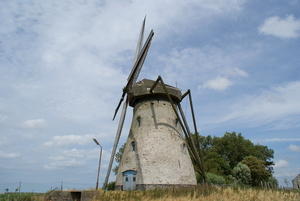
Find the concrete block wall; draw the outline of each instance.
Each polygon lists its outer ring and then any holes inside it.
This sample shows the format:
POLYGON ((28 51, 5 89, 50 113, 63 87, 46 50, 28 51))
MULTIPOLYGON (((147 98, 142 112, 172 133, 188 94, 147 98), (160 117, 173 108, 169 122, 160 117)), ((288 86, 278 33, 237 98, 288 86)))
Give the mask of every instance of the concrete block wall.
POLYGON ((55 191, 46 196, 46 200, 59 201, 92 201, 95 195, 96 196, 98 193, 98 191, 55 191))

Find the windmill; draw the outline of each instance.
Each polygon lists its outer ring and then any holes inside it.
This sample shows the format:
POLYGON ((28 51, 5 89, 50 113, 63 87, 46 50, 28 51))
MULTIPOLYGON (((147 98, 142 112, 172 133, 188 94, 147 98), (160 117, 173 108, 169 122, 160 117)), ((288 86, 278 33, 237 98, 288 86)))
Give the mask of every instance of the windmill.
POLYGON ((195 170, 199 172, 205 179, 201 156, 196 148, 194 141, 181 108, 180 103, 185 96, 189 95, 195 131, 197 133, 190 91, 182 95, 180 89, 169 85, 164 84, 163 79, 159 76, 156 81, 144 79, 136 83, 139 74, 147 54, 154 33, 151 31, 144 45, 142 46, 145 24, 144 18, 141 29, 132 70, 129 76, 113 118, 114 119, 124 99, 123 106, 112 152, 104 184, 106 187, 110 174, 112 165, 124 122, 128 105, 133 106, 133 117, 128 137, 126 143, 116 179, 116 190, 143 190, 152 189, 160 187, 164 188, 172 186, 191 186, 196 185, 195 170), (193 166, 190 155, 197 165, 193 166))

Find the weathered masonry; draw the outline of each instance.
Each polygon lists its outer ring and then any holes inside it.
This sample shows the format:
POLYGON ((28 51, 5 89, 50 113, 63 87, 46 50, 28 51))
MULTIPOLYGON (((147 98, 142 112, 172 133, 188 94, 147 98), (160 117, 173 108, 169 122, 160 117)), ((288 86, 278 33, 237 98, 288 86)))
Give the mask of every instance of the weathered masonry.
POLYGON ((297 175, 299 176, 294 177, 296 178, 292 180, 293 186, 295 188, 300 189, 300 174, 297 175))
MULTIPOLYGON (((194 170, 185 141, 182 135, 182 130, 171 104, 168 99, 164 90, 160 82, 151 94, 149 90, 155 81, 144 79, 135 84, 133 88, 133 92, 130 99, 129 105, 134 108, 133 113, 133 117, 130 130, 116 179, 116 190, 147 190, 155 188, 190 186, 196 185, 196 179, 194 170)), ((177 105, 181 100, 181 90, 166 84, 167 89, 174 104, 177 105)))

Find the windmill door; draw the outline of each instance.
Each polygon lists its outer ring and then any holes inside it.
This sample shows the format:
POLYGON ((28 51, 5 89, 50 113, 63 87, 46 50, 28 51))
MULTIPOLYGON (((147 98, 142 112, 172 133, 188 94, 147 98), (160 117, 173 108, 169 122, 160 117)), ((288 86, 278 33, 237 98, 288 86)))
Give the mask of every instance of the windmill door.
POLYGON ((130 171, 123 172, 123 190, 136 190, 136 174, 137 172, 132 170, 128 170, 130 171))

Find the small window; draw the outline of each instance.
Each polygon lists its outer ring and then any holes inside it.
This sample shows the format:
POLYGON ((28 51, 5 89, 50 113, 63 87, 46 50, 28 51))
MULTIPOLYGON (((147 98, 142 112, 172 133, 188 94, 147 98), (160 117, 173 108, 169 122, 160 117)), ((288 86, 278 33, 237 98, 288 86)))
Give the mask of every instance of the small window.
POLYGON ((137 117, 137 127, 140 127, 141 125, 141 117, 137 117))
POLYGON ((126 177, 125 180, 125 182, 128 182, 128 177, 126 177))
POLYGON ((137 181, 136 180, 136 177, 133 177, 133 182, 137 181))
POLYGON ((175 127, 178 127, 178 124, 179 122, 177 118, 175 121, 175 127))
POLYGON ((184 142, 182 145, 182 153, 186 154, 186 144, 184 142))
POLYGON ((135 151, 136 149, 135 145, 135 141, 132 141, 131 143, 131 147, 132 151, 135 151))

